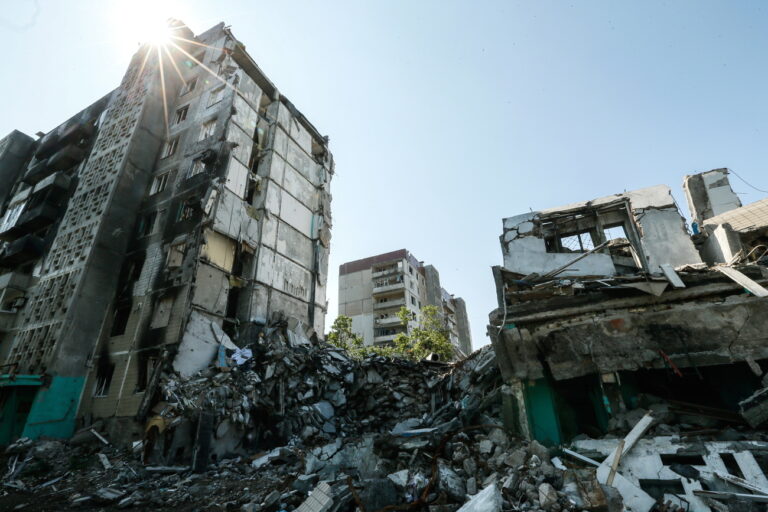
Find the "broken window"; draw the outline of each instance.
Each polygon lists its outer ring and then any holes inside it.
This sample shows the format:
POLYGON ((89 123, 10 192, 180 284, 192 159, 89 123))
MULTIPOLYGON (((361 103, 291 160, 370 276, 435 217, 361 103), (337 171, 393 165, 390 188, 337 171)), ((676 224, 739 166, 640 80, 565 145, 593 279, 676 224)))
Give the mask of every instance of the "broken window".
POLYGON ((163 146, 161 154, 161 158, 167 158, 175 154, 178 146, 179 136, 174 138, 166 141, 163 146))
POLYGON ((113 337, 121 335, 125 333, 130 315, 131 311, 131 304, 127 303, 116 307, 113 317, 113 321, 110 336, 113 337))
POLYGON ((198 79, 197 77, 192 78, 186 82, 185 86, 182 88, 180 96, 183 96, 191 92, 195 89, 197 85, 198 79))
POLYGON ((104 363, 100 362, 97 372, 93 395, 95 397, 104 397, 108 396, 111 383, 114 374, 115 366, 114 364, 108 362, 104 363))
POLYGON ((174 118, 174 122, 175 124, 179 124, 186 120, 189 108, 189 105, 186 105, 182 107, 178 109, 177 108, 174 118))
POLYGON ((206 170, 206 164, 201 160, 194 160, 188 175, 188 178, 194 176, 203 172, 206 170))
POLYGON ((170 246, 167 262, 167 268, 177 268, 181 266, 183 261, 185 249, 185 243, 179 243, 170 246))
POLYGON ((170 171, 154 177, 150 189, 150 196, 154 195, 163 191, 166 187, 168 180, 170 176, 170 171))
POLYGON ((611 227, 604 229, 605 240, 628 239, 625 231, 623 225, 619 225, 611 227))
POLYGON ((0 224, 0 232, 4 232, 6 231, 15 225, 23 210, 26 202, 19 202, 15 204, 10 206, 6 212, 0 224))
POLYGON ((584 231, 584 232, 563 236, 560 237, 560 245, 563 250, 573 252, 585 252, 595 248, 591 235, 589 231, 584 231))
POLYGON ((136 387, 135 392, 139 393, 145 391, 150 377, 159 359, 159 355, 157 350, 147 351, 139 353, 138 372, 136 387))
POLYGON ((208 103, 208 107, 220 102, 224 99, 225 88, 226 87, 222 86, 211 92, 208 103))
POLYGON ((200 135, 198 140, 201 141, 213 135, 215 130, 216 124, 216 119, 212 119, 202 124, 200 135))
POLYGON ((138 229, 138 236, 141 237, 152 235, 154 231, 157 217, 157 212, 151 212, 143 215, 139 218, 138 229))
POLYGON ((179 210, 177 214, 177 221, 189 220, 194 216, 195 210, 194 204, 190 201, 186 201, 179 205, 179 210))

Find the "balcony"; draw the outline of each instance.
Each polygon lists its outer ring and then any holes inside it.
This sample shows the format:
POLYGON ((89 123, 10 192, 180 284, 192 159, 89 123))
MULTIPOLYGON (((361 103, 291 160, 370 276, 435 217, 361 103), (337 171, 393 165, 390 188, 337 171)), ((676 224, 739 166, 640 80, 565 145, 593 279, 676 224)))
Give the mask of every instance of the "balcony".
POLYGON ((44 243, 42 239, 33 235, 27 235, 10 243, 0 257, 0 266, 9 267, 13 267, 36 259, 43 255, 44 243))
POLYGON ((378 310, 394 308, 398 308, 406 304, 405 298, 401 298, 403 299, 391 300, 383 302, 377 302, 373 305, 374 310, 378 310))
POLYGON ((0 276, 0 294, 4 294, 7 289, 14 289, 22 291, 26 290, 32 282, 32 277, 31 275, 19 272, 8 272, 0 276))
POLYGON ((17 315, 16 313, 12 311, 0 310, 0 333, 8 333, 14 326, 16 321, 17 315))
POLYGON ((392 326, 398 326, 402 323, 398 316, 391 315, 383 318, 375 318, 375 326, 387 327, 392 326))
POLYGON ((388 267, 384 268, 377 268, 373 270, 372 275, 374 279, 395 274, 402 274, 402 269, 398 268, 398 265, 388 267))
POLYGON ((387 293, 405 289, 405 282, 396 282, 392 283, 378 284, 374 282, 373 294, 375 295, 387 293))
POLYGON ((390 334, 392 335, 388 335, 378 336, 374 337, 374 343, 376 344, 380 344, 389 343, 393 342, 397 334, 390 334))
POLYGON ((61 208, 47 202, 44 202, 36 206, 23 212, 16 223, 14 227, 23 230, 23 232, 32 232, 49 225, 55 222, 62 214, 61 208))

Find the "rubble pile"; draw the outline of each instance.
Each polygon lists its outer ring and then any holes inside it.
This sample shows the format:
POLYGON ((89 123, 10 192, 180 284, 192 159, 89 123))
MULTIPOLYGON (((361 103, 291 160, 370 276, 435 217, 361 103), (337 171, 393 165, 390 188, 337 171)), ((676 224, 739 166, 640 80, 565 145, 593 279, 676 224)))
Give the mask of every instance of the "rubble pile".
POLYGON ((443 363, 419 362, 371 356, 360 361, 353 359, 343 350, 324 343, 314 343, 289 331, 272 330, 269 336, 260 336, 260 341, 244 349, 232 351, 226 362, 218 362, 186 380, 174 372, 162 375, 160 386, 163 401, 155 410, 166 426, 173 427, 184 417, 194 419, 202 411, 210 411, 215 419, 214 430, 231 430, 230 436, 247 437, 243 447, 261 444, 269 438, 271 444, 298 438, 302 440, 328 440, 337 436, 344 437, 369 432, 387 432, 403 417, 421 418, 443 402, 440 385, 449 365, 443 363))
POLYGON ((441 512, 480 510, 572 510, 575 504, 565 493, 562 467, 555 467, 546 447, 509 438, 500 426, 501 378, 490 346, 457 363, 417 362, 377 357, 355 360, 338 348, 308 340, 302 333, 283 328, 265 332, 255 344, 235 350, 222 349, 211 365, 186 379, 168 368, 159 380, 158 401, 147 421, 147 437, 124 449, 111 445, 96 425, 83 430, 69 444, 21 441, 9 449, 5 491, 0 504, 14 503, 26 510, 58 510, 62 508, 132 508, 265 511, 373 511, 392 506, 441 512), (49 497, 45 503, 29 499, 31 494, 49 497), (203 452, 205 464, 196 464, 203 452))
POLYGON ((357 360, 338 348, 314 341, 285 327, 265 332, 254 345, 234 349, 223 347, 208 367, 185 378, 168 367, 158 381, 157 403, 146 421, 146 437, 130 446, 113 446, 101 424, 88 425, 68 442, 21 439, 8 448, 0 504, 2 510, 122 509, 147 510, 232 510, 244 512, 385 512, 399 510, 435 512, 480 512, 608 510, 675 510, 674 505, 662 505, 672 492, 661 487, 649 494, 629 481, 647 466, 648 454, 661 450, 672 462, 668 468, 661 458, 655 474, 671 471, 670 481, 682 474, 693 481, 707 482, 707 490, 692 489, 680 499, 716 501, 734 490, 716 472, 691 466, 683 454, 701 448, 703 455, 732 452, 735 461, 746 461, 748 450, 768 450, 768 445, 736 427, 724 432, 722 421, 733 423, 735 419, 713 409, 686 409, 685 404, 646 397, 639 408, 616 415, 611 421, 612 434, 597 440, 578 435, 569 448, 551 450, 536 442, 510 437, 501 424, 503 383, 490 345, 457 363, 417 362, 374 357, 357 360), (719 440, 694 437, 714 429, 721 433, 719 440), (621 467, 613 450, 625 446, 621 467))

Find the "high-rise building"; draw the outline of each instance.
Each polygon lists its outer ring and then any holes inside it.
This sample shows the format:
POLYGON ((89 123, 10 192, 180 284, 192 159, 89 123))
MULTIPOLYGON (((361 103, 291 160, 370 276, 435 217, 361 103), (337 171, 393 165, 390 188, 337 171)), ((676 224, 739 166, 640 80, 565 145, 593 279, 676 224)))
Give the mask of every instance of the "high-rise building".
POLYGON ((327 140, 270 81, 223 22, 196 36, 183 24, 173 22, 174 37, 161 47, 145 44, 135 53, 120 86, 37 140, 15 131, 0 142, 1 216, 0 289, 0 407, 0 444, 18 435, 66 437, 72 433, 78 417, 109 418, 118 425, 129 425, 152 405, 154 378, 181 352, 216 345, 226 336, 242 345, 256 338, 267 323, 282 314, 321 334, 324 330, 326 284, 331 222, 329 189, 334 167, 327 140))
POLYGON ((366 345, 391 343, 397 334, 407 331, 419 322, 422 307, 428 305, 436 306, 444 321, 451 342, 461 354, 469 354, 472 350, 471 338, 464 300, 448 293, 441 285, 438 271, 434 266, 418 261, 408 250, 403 249, 342 264, 339 269, 339 314, 352 317, 353 331, 362 336, 366 345), (401 307, 405 307, 413 313, 414 321, 407 326, 403 325, 397 314, 401 307))

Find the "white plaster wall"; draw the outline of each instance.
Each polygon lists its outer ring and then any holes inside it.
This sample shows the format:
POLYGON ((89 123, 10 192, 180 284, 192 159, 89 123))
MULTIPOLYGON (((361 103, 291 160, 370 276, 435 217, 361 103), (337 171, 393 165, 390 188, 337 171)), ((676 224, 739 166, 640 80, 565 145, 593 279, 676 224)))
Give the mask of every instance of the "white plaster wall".
MULTIPOLYGON (((545 243, 543 239, 531 236, 527 236, 506 242, 507 251, 504 255, 504 267, 508 270, 521 274, 527 274, 534 273, 543 274, 560 267, 575 259, 581 253, 546 253, 545 243)), ((591 254, 574 264, 572 268, 562 272, 559 276, 610 276, 615 274, 615 269, 611 257, 605 254, 591 254)))
POLYGON ((312 212, 297 200, 288 194, 282 194, 281 201, 280 217, 297 230, 306 236, 311 238, 313 234, 312 223, 312 212))
POLYGON ((733 191, 727 178, 727 172, 724 170, 718 170, 707 172, 702 174, 702 179, 704 183, 709 199, 713 217, 742 206, 741 202, 738 197, 733 191), (714 185, 721 180, 725 179, 725 183, 718 185, 714 185))
POLYGON ((674 267, 687 264, 701 263, 701 258, 684 227, 684 222, 677 209, 670 209, 661 210, 653 209, 635 213, 637 221, 640 227, 642 244, 647 258, 650 271, 654 273, 660 273, 659 264, 669 264, 674 267))

